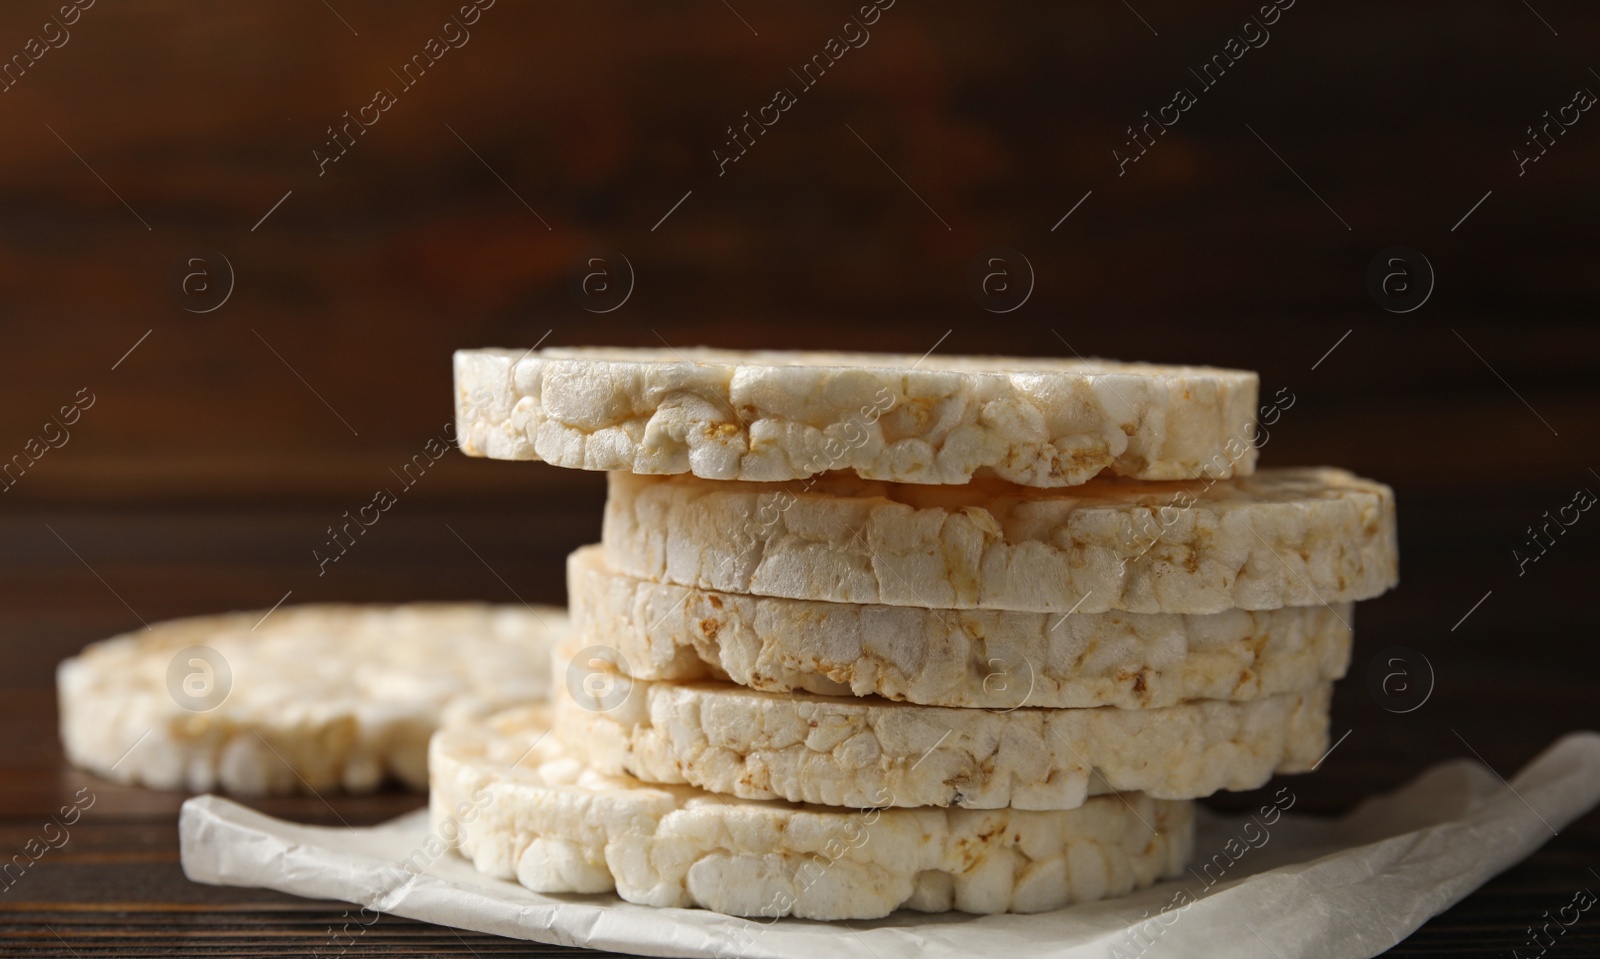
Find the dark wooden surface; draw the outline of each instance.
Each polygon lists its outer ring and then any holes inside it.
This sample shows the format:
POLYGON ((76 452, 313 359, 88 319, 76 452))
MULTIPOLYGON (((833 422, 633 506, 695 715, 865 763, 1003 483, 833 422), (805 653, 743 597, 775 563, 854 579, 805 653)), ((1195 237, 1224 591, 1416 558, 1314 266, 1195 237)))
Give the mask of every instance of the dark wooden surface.
MULTIPOLYGON (((0 855, 16 853, 64 797, 87 784, 99 799, 63 845, 0 896, 0 952, 45 955, 338 954, 327 932, 345 906, 186 883, 176 860, 177 796, 118 788, 63 768, 54 731, 53 666, 87 642, 161 618, 293 601, 514 598, 445 527, 453 526, 526 601, 561 601, 563 554, 598 535, 601 479, 532 465, 442 460, 327 577, 310 558, 332 518, 368 499, 450 416, 449 350, 469 346, 607 343, 1092 355, 1248 367, 1297 398, 1263 451, 1265 464, 1334 463, 1392 483, 1400 496, 1402 587, 1359 609, 1355 663, 1335 702, 1335 731, 1354 730, 1322 769, 1296 786, 1307 808, 1332 814, 1471 747, 1507 776, 1563 732, 1600 725, 1595 597, 1600 519, 1588 513, 1519 576, 1527 529, 1585 487, 1600 491, 1600 332, 1596 331, 1600 112, 1588 111, 1518 176, 1526 128, 1585 88, 1600 91, 1600 12, 1575 0, 1299 3, 1120 178, 1111 150, 1236 32, 1249 3, 897 4, 722 177, 713 158, 729 122, 767 102, 858 6, 740 1, 666 5, 501 0, 321 177, 312 152, 436 32, 454 5, 346 0, 217 5, 99 0, 0 99, 0 462, 7 462, 79 388, 96 396, 67 441, 0 494, 0 855), (1414 714, 1385 713, 1364 682, 1377 652, 1398 644, 1424 652, 1438 675, 1432 699, 1414 714), (1032 299, 1014 313, 987 313, 964 289, 968 265, 995 245, 1025 253, 1038 276, 1032 299), (1438 276, 1428 303, 1404 315, 1381 309, 1364 282, 1377 251, 1399 244, 1422 251, 1438 276), (592 256, 627 257, 638 279, 625 307, 598 315, 570 292, 574 272, 592 256), (238 278, 225 304, 183 291, 193 256, 217 277, 224 256, 238 278)), ((1591 814, 1401 945, 1395 955, 1510 955, 1541 915, 1600 882, 1600 817, 1591 814)), ((346 954, 480 955, 564 952, 383 917, 346 954)), ((0 60, 23 50, 53 6, 0 7, 0 60)), ((378 822, 422 801, 397 793, 329 800, 347 822, 378 822)), ((1590 913, 1554 947, 1565 955, 1600 954, 1600 919, 1590 913)), ((316 799, 261 802, 279 816, 337 822, 316 799)))

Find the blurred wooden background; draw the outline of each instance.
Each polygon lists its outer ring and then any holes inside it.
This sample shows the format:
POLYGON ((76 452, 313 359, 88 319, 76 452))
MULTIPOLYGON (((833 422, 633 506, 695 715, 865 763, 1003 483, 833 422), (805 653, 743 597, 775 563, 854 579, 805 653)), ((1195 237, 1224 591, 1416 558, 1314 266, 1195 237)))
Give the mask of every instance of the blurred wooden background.
MULTIPOLYGON (((310 556, 340 513, 366 503, 451 417, 450 351, 459 347, 613 344, 1095 355, 1260 369, 1265 397, 1286 388, 1297 402, 1272 429, 1264 464, 1335 463, 1394 484, 1401 500, 1403 587, 1361 609, 1356 662, 1339 696, 1335 731, 1355 730, 1303 796, 1330 812, 1472 746, 1507 776, 1558 734, 1597 722, 1587 678, 1600 669, 1593 606, 1600 518, 1585 516, 1521 575, 1511 551, 1580 487, 1600 491, 1596 233, 1600 112, 1583 112, 1521 176, 1512 151, 1581 89, 1600 92, 1600 11, 1572 0, 1295 4, 1120 178, 1112 150, 1240 31, 1250 4, 971 4, 897 2, 808 90, 790 73, 826 49, 858 4, 494 2, 410 89, 393 74, 437 36, 456 5, 336 0, 251 5, 99 0, 59 37, 47 3, 0 8, 0 57, 43 52, 0 97, 0 462, 9 462, 81 388, 96 398, 69 433, 0 495, 0 691, 7 693, 0 810, 20 837, 78 774, 59 772, 50 685, 54 663, 91 640, 170 616, 325 599, 562 601, 561 558, 599 533, 601 476, 447 456, 324 577, 310 556), (1438 687, 1417 713, 1389 714, 1367 692, 1365 672, 1377 651, 1400 643, 1429 657, 1438 687), (1385 311, 1366 289, 1373 256, 1396 244, 1422 251, 1438 277, 1430 299, 1413 313, 1385 311), (969 265, 994 246, 1024 253, 1037 276, 1031 299, 1013 313, 988 313, 967 292, 969 265), (626 305, 594 314, 571 292, 589 257, 621 255, 637 277, 626 305), (720 177, 713 149, 782 87, 798 100, 720 177), (313 151, 383 88, 397 100, 321 175, 313 151), (195 289, 197 269, 225 283, 224 256, 236 278, 228 301, 195 289)), ((1528 882, 1552 895, 1514 902, 1469 939, 1505 945, 1579 883, 1600 845, 1592 815, 1537 859, 1528 882)), ((173 870, 161 829, 180 798, 120 794, 126 816, 153 816, 155 858, 173 870)))

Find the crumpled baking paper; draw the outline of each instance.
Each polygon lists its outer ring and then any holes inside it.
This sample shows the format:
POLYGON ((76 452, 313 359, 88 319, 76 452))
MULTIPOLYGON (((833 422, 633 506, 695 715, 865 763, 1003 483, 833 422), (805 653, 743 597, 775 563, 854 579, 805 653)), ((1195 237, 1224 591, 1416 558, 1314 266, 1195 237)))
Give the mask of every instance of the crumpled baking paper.
MULTIPOLYGON (((1105 959, 1120 957, 1367 957, 1377 955, 1532 851, 1600 801, 1600 733, 1580 732, 1561 738, 1508 783, 1479 763, 1460 759, 1435 766, 1393 794, 1370 800, 1336 821, 1301 815, 1220 815, 1201 810, 1191 875, 1126 897, 1033 915, 921 914, 904 910, 880 921, 827 922, 736 918, 693 909, 659 909, 629 904, 612 895, 547 895, 477 874, 469 863, 447 852, 418 874, 400 864, 425 844, 429 827, 424 809, 371 828, 328 828, 287 823, 210 794, 186 801, 181 814, 182 865, 190 879, 206 883, 270 888, 297 895, 363 904, 368 910, 515 938, 650 955, 755 959, 918 959, 979 955, 1016 955, 1105 959)), ((1316 787, 1314 777, 1290 779, 1276 795, 1280 807, 1316 787)), ((353 936, 379 917, 355 913, 343 936, 353 936)))

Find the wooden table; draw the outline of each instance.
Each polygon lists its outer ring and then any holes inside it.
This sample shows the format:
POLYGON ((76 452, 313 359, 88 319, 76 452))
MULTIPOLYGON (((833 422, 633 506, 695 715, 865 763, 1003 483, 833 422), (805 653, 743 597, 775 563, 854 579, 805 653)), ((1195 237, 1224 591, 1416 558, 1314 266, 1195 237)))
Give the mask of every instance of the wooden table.
MULTIPOLYGON (((178 866, 174 819, 182 796, 119 788, 64 768, 54 731, 53 666, 88 642, 167 617, 322 600, 480 599, 561 602, 563 554, 599 535, 600 479, 533 466, 444 459, 335 572, 319 578, 309 558, 329 521, 369 499, 451 416, 450 350, 461 347, 610 344, 1100 356, 1259 369, 1265 396, 1297 395, 1263 455, 1273 465, 1334 463, 1395 485, 1400 501, 1403 585, 1359 610, 1354 668, 1335 698, 1335 731, 1354 730, 1320 771, 1296 782, 1305 810, 1335 813, 1472 748, 1507 776, 1565 731, 1599 725, 1595 592, 1600 516, 1588 515, 1522 576, 1512 555, 1530 525, 1586 484, 1600 491, 1595 148, 1600 112, 1591 110, 1524 170, 1515 159, 1529 125, 1591 87, 1600 10, 1568 1, 1297 4, 1139 160, 1120 170, 1113 150, 1240 29, 1252 3, 898 4, 723 175, 713 155, 743 111, 760 109, 860 4, 499 2, 336 162, 318 164, 330 131, 440 32, 451 3, 335 1, 255 4, 97 3, 6 92, 0 117, 0 464, 82 387, 98 397, 70 438, 0 497, 0 858, 22 849, 64 797, 87 785, 98 799, 67 842, 0 894, 0 951, 50 955, 337 955, 329 936, 345 906, 186 883, 178 866), (1433 698, 1412 715, 1384 713, 1365 690, 1367 664, 1394 644, 1421 649, 1438 670, 1433 698), (1416 246, 1439 277, 1425 307, 1393 313, 1368 291, 1367 274, 1393 244, 1416 246), (1025 308, 987 313, 965 284, 995 245, 1024 253, 1038 279, 1025 308), (626 255, 639 280, 627 306, 602 315, 572 289, 600 253, 626 255), (492 577, 445 526, 449 523, 495 568, 492 577), (238 287, 219 304, 224 262, 238 287)), ((1600 880, 1600 819, 1591 814, 1401 945, 1395 955, 1509 955, 1541 916, 1600 880)), ((571 953, 383 918, 344 954, 571 953)), ((421 804, 421 796, 388 793, 330 800, 345 822, 374 823, 421 804)), ((0 8, 0 58, 22 51, 53 6, 0 8)), ((1600 954, 1600 913, 1566 931, 1555 955, 1600 954)), ((260 808, 309 823, 339 821, 314 798, 261 801, 260 808)))

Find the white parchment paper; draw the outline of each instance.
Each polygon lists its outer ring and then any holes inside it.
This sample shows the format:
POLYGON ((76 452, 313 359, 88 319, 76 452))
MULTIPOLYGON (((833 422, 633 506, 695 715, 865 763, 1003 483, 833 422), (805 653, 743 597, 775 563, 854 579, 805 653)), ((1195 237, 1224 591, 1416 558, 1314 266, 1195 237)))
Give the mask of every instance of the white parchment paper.
MULTIPOLYGON (((1120 957, 1368 957, 1382 952, 1493 876, 1523 858, 1600 801, 1600 734, 1582 731, 1560 739, 1507 783, 1482 765, 1461 759, 1436 766, 1393 794, 1370 800, 1337 821, 1289 813, 1273 821, 1201 812, 1192 875, 1127 897, 1034 915, 928 915, 904 911, 879 921, 746 920, 697 910, 646 908, 612 896, 543 896, 511 882, 485 878, 452 853, 441 856, 419 874, 400 865, 428 839, 426 812, 421 810, 373 828, 332 828, 289 824, 209 794, 186 801, 181 814, 182 864, 192 881, 269 888, 306 897, 349 901, 376 911, 509 937, 649 955, 759 959, 926 959, 961 956, 1120 957)), ((1289 797, 1315 788, 1315 775, 1285 780, 1289 797)), ((347 937, 363 928, 353 917, 347 937)))

